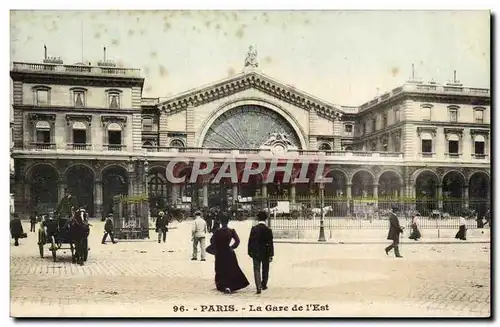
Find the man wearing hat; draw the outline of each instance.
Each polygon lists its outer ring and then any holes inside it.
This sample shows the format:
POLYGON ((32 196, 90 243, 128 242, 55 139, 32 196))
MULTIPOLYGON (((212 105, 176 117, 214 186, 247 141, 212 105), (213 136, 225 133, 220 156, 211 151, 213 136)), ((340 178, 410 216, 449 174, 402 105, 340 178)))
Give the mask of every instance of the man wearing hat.
POLYGON ((106 240, 108 235, 109 235, 113 244, 114 244, 118 243, 114 240, 113 229, 114 231, 113 217, 113 213, 109 213, 105 223, 104 229, 105 231, 101 242, 102 244, 106 244, 106 240))
POLYGON ((393 243, 389 246, 385 248, 386 255, 388 255, 390 250, 394 249, 395 255, 398 259, 404 257, 400 255, 399 248, 400 233, 404 232, 403 231, 403 227, 399 224, 399 220, 396 214, 398 207, 393 203, 391 212, 389 214, 389 219, 390 225, 388 234, 387 239, 392 241, 393 243))
POLYGON ((205 241, 207 230, 207 224, 205 220, 201 216, 201 212, 196 210, 195 214, 195 218, 193 222, 192 233, 193 249, 192 260, 197 260, 197 253, 198 243, 200 244, 201 252, 201 261, 205 261, 205 241))
POLYGON ((161 243, 161 238, 165 244, 166 240, 166 234, 168 230, 168 225, 169 221, 168 221, 167 217, 163 211, 158 212, 158 217, 156 221, 156 230, 158 234, 158 243, 161 243))
POLYGON ((268 217, 267 212, 262 211, 257 214, 258 223, 252 227, 248 243, 248 255, 253 259, 254 277, 257 290, 257 294, 261 294, 261 290, 266 290, 268 281, 270 261, 271 263, 274 255, 273 233, 271 228, 266 225, 266 221, 268 217), (261 273, 261 268, 262 270, 262 276, 261 273))

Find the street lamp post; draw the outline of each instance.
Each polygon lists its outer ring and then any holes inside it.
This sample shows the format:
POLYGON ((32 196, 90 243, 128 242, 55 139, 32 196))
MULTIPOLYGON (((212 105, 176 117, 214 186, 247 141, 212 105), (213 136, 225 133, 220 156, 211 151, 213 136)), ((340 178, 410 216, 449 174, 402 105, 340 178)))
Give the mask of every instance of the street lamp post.
POLYGON ((321 216, 320 223, 320 231, 319 235, 318 242, 326 242, 324 227, 324 183, 322 182, 319 183, 320 195, 320 212, 321 216))

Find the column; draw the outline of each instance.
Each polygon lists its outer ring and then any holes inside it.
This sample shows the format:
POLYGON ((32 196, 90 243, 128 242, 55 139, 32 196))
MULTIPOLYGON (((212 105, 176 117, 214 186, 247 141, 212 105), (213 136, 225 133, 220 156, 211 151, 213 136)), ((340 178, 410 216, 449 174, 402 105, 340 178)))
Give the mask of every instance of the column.
POLYGON ((102 192, 102 181, 98 180, 96 180, 94 186, 94 217, 97 218, 101 218, 107 214, 102 212, 103 201, 102 192))
POLYGON ((410 196, 405 196, 404 192, 405 188, 404 185, 401 185, 399 193, 399 202, 401 206, 402 209, 405 202, 405 201, 409 201, 410 196))
POLYGON ((375 202, 375 207, 378 208, 378 184, 373 184, 373 198, 375 202))
POLYGON ((463 188, 463 193, 462 191, 463 196, 464 206, 465 208, 469 208, 469 185, 467 184, 465 184, 463 188))
POLYGON ((208 207, 208 183, 206 182, 202 184, 203 192, 203 207, 208 207))
POLYGON ((233 183, 232 188, 233 205, 237 203, 238 195, 238 184, 234 184, 233 183))
POLYGON ((134 195, 133 184, 133 179, 137 176, 135 176, 136 174, 132 172, 129 172, 128 181, 128 196, 130 197, 134 195))
POLYGON ((263 183, 265 184, 262 184, 262 192, 261 190, 262 198, 265 200, 267 200, 267 184, 263 183))
POLYGON ((175 206, 177 203, 180 192, 180 184, 172 184, 171 187, 171 191, 170 193, 171 197, 170 199, 171 205, 175 206))
POLYGON ((442 184, 439 184, 438 187, 437 191, 438 195, 438 209, 441 210, 443 209, 443 199, 442 184))
POLYGON ((341 118, 338 116, 334 118, 333 125, 333 134, 334 138, 333 145, 333 150, 336 151, 341 151, 341 143, 342 131, 342 127, 341 118))
MULTIPOLYGON (((67 186, 67 185, 66 181, 60 181, 59 184, 58 201, 63 198, 65 194, 65 190, 67 186)), ((30 188, 25 188, 28 189, 30 188)), ((28 197, 27 199, 29 199, 28 197)))
POLYGON ((296 186, 293 182, 290 186, 290 199, 292 204, 296 203, 295 202, 296 194, 296 186))
POLYGON ((346 189, 347 207, 347 212, 350 213, 351 211, 352 192, 352 183, 348 183, 347 185, 346 183, 346 189))

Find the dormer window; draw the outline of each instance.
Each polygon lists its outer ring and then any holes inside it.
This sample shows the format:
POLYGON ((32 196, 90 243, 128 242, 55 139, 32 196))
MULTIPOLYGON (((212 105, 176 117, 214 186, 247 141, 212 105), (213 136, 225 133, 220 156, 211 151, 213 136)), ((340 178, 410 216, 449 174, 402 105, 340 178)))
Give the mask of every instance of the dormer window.
POLYGON ((73 88, 72 90, 71 88, 72 100, 72 105, 75 107, 85 107, 86 105, 86 89, 80 88, 73 88))
POLYGON ((107 97, 107 102, 108 108, 113 109, 120 109, 121 107, 121 95, 122 91, 121 90, 111 89, 113 90, 108 90, 106 91, 107 97))
POLYGON ((50 105, 50 87, 44 86, 36 86, 32 88, 33 92, 34 100, 34 105, 37 106, 46 106, 50 105))

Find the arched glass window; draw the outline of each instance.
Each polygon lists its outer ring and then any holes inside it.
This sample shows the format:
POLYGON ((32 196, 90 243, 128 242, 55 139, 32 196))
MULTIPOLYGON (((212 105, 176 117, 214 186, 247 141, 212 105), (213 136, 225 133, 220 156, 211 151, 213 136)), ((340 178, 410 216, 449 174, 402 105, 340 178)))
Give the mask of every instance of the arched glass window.
POLYGON ((326 143, 321 143, 319 149, 319 150, 324 151, 331 151, 331 147, 330 144, 326 143))
POLYGON ((170 142, 170 147, 179 148, 183 148, 184 146, 184 145, 183 141, 176 139, 175 139, 170 142))

